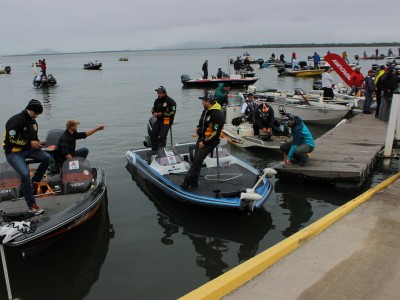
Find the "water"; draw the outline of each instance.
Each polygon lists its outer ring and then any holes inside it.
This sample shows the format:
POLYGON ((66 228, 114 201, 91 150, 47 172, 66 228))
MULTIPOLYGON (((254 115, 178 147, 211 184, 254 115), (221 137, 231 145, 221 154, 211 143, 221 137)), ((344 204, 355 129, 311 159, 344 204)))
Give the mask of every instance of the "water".
MULTIPOLYGON (((45 108, 44 113, 39 118, 39 136, 44 140, 47 130, 54 128, 64 128, 67 119, 75 119, 81 122, 79 129, 83 131, 104 123, 106 129, 78 142, 78 146, 90 148, 89 161, 105 169, 108 189, 108 203, 95 218, 78 230, 48 245, 32 249, 5 249, 14 298, 30 299, 175 299, 227 271, 315 221, 360 193, 339 191, 327 185, 288 184, 273 179, 274 191, 262 209, 252 214, 180 205, 147 183, 133 180, 133 175, 126 170, 125 151, 131 148, 141 147, 152 105, 156 95, 154 89, 161 85, 165 86, 169 95, 177 102, 178 111, 173 131, 174 142, 189 141, 202 109, 200 99, 203 90, 181 88, 180 75, 189 74, 192 78, 201 77, 201 66, 205 59, 209 59, 209 74, 215 74, 219 67, 228 72, 228 60, 243 53, 245 49, 221 50, 144 51, 121 53, 94 53, 39 56, 3 57, 1 63, 12 67, 12 75, 0 75, 1 122, 3 127, 9 117, 21 111, 32 97, 41 100, 45 108), (57 78, 60 86, 47 90, 34 90, 31 86, 33 75, 32 62, 46 58, 49 73, 57 78), (82 70, 83 64, 95 60, 103 63, 103 71, 82 70), (129 62, 118 62, 119 57, 129 57, 129 62), (115 233, 109 231, 108 220, 113 226, 115 233)), ((297 88, 311 89, 313 79, 278 77, 276 69, 259 69, 260 80, 256 83, 257 89, 274 88, 285 90, 297 88)), ((248 150, 231 147, 231 152, 260 169, 277 164, 282 158, 282 154, 261 149, 248 150)), ((389 166, 379 163, 367 186, 375 185, 398 170, 398 161, 393 161, 389 166)), ((255 58, 268 58, 272 52, 290 57, 293 49, 254 49, 249 53, 255 58)), ((315 49, 294 49, 301 60, 312 54, 315 49)), ((310 126, 316 138, 332 127, 310 126)), ((359 48, 338 49, 338 54, 346 49, 350 59, 364 50, 359 48)), ((6 299, 6 292, 2 273, 0 279, 0 297, 6 299)), ((373 62, 361 62, 364 72, 373 62)), ((316 49, 321 55, 334 49, 316 49)))

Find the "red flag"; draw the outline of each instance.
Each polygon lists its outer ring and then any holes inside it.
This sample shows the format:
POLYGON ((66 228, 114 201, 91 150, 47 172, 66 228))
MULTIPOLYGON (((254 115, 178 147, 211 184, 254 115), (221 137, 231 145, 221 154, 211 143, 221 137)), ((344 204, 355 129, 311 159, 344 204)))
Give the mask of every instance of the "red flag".
POLYGON ((329 53, 331 54, 327 54, 324 58, 336 72, 344 81, 349 87, 353 87, 353 84, 350 80, 351 75, 353 72, 353 70, 342 57, 337 54, 333 53, 329 53))

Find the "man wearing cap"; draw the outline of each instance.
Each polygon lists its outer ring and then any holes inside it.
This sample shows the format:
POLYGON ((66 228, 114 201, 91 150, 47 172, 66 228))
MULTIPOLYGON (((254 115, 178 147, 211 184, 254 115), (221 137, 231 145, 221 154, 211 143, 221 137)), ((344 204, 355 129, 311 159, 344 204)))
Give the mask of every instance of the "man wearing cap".
POLYGON ((243 67, 243 63, 240 58, 239 55, 236 60, 235 59, 233 66, 234 64, 234 69, 236 74, 240 74, 241 71, 243 67))
POLYGON ((50 155, 40 149, 45 145, 38 139, 38 125, 35 119, 43 112, 43 108, 39 100, 31 99, 25 109, 20 113, 15 115, 8 120, 5 127, 5 132, 3 142, 3 146, 6 158, 8 162, 21 176, 22 191, 29 209, 29 211, 37 215, 44 212, 37 204, 31 187, 41 181, 50 163, 50 155), (30 179, 30 172, 25 160, 27 158, 31 158, 40 163, 33 177, 30 179))
POLYGON ((104 124, 85 132, 78 132, 78 125, 80 125, 80 122, 73 120, 68 120, 66 124, 66 129, 59 139, 57 150, 57 162, 59 166, 63 166, 62 165, 64 161, 73 157, 80 157, 87 158, 89 151, 87 148, 76 149, 76 139, 84 139, 89 136, 100 130, 104 130, 104 124))
POLYGON ((387 71, 382 77, 382 101, 380 109, 379 118, 380 120, 384 122, 388 122, 389 120, 391 107, 394 91, 398 86, 400 79, 396 74, 396 70, 393 66, 389 66, 388 70, 387 71))
POLYGON ((225 118, 221 110, 220 104, 214 101, 212 94, 206 92, 204 96, 199 98, 202 102, 204 109, 202 113, 198 124, 195 130, 198 135, 198 139, 196 143, 195 155, 191 166, 186 175, 181 188, 187 190, 192 190, 198 188, 198 180, 200 175, 202 163, 206 157, 220 142, 220 137, 223 127, 225 118))
POLYGON ((230 83, 228 82, 222 82, 220 83, 219 83, 216 90, 214 94, 214 100, 220 104, 222 108, 223 111, 225 111, 225 109, 228 104, 228 95, 230 88, 230 83))
POLYGON ((174 118, 176 113, 176 102, 166 94, 168 93, 163 85, 154 90, 157 92, 157 97, 154 102, 154 104, 151 111, 156 120, 153 125, 150 136, 151 142, 152 151, 156 151, 161 148, 166 147, 167 139, 168 132, 173 123, 174 118))
POLYGON ((332 100, 334 98, 334 94, 333 90, 334 80, 332 75, 331 74, 333 68, 329 68, 327 71, 322 74, 322 81, 323 95, 323 99, 328 99, 332 100))
POLYGON ((248 95, 248 97, 243 104, 241 108, 241 112, 245 118, 250 122, 248 123, 254 123, 254 113, 257 108, 257 106, 254 100, 254 94, 250 92, 248 95))
POLYGON ((274 111, 272 107, 265 102, 263 102, 257 106, 255 111, 254 112, 254 122, 253 127, 254 135, 259 137, 259 132, 260 128, 263 132, 263 133, 267 134, 264 138, 265 140, 270 141, 271 141, 272 131, 272 127, 274 123, 274 111))
POLYGON ((315 147, 315 143, 313 137, 311 133, 300 117, 287 113, 286 118, 288 121, 292 131, 292 141, 283 144, 279 147, 285 154, 284 163, 289 165, 293 163, 300 163, 301 166, 305 166, 309 160, 307 154, 313 151, 315 147))
POLYGON ((364 77, 360 71, 361 67, 360 66, 356 66, 350 77, 350 81, 353 85, 349 95, 354 95, 355 93, 357 97, 358 92, 363 88, 364 77))

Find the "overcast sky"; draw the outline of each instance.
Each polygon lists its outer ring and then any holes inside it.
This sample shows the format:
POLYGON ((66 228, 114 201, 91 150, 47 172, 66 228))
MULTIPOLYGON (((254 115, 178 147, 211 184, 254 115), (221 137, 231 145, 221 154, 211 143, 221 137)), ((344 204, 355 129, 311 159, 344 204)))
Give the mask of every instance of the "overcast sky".
POLYGON ((191 41, 247 45, 285 43, 305 43, 400 42, 398 13, 400 9, 400 2, 384 0, 367 0, 359 1, 343 0, 327 1, 315 0, 289 1, 203 0, 199 1, 187 0, 72 0, 65 1, 52 0, 0 0, 1 32, 0 54, 24 54, 47 48, 62 52, 125 50, 137 50, 152 49, 191 41))

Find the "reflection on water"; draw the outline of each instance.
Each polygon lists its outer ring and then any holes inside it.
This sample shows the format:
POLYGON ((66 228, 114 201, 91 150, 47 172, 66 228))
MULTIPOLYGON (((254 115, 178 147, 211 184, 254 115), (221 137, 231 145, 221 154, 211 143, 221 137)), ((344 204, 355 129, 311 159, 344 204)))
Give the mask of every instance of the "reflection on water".
POLYGON ((133 179, 154 204, 158 211, 158 223, 164 230, 164 235, 159 240, 165 245, 170 245, 174 244, 174 235, 181 232, 191 240, 197 255, 195 265, 205 269, 206 275, 209 279, 214 279, 232 267, 227 261, 226 256, 237 248, 237 264, 255 256, 259 247, 259 243, 273 226, 270 213, 263 208, 250 213, 203 207, 188 204, 179 202, 172 198, 166 196, 163 192, 141 176, 132 168, 128 168, 131 174, 133 179))
MULTIPOLYGON (((101 205, 93 218, 76 230, 66 234, 58 239, 27 248, 6 248, 6 256, 13 297, 21 299, 84 299, 89 292, 92 285, 98 280, 101 267, 107 255, 110 238, 113 238, 114 232, 110 224, 108 212, 108 200, 106 199, 101 205)), ((2 271, 0 299, 7 299, 3 273, 2 271)))

